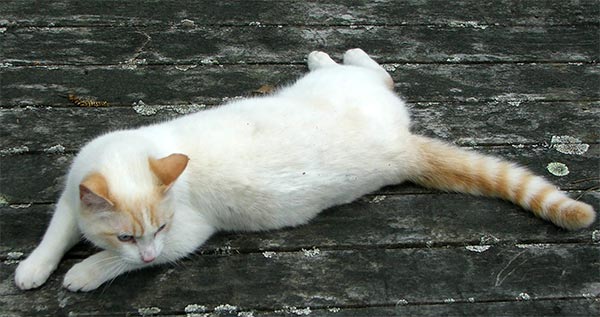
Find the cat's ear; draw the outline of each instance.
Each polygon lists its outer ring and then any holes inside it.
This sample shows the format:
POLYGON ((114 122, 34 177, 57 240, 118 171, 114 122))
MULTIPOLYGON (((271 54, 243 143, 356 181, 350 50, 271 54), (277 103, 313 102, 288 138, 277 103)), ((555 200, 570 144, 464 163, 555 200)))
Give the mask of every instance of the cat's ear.
POLYGON ((79 194, 81 202, 86 206, 95 209, 106 209, 115 205, 109 198, 109 194, 108 185, 105 178, 102 174, 98 173, 93 173, 88 176, 80 183, 79 188, 79 194))
POLYGON ((182 154, 176 153, 160 159, 149 158, 149 162, 150 168, 160 181, 164 191, 168 190, 178 177, 182 174, 185 169, 187 165, 189 160, 188 156, 182 154))

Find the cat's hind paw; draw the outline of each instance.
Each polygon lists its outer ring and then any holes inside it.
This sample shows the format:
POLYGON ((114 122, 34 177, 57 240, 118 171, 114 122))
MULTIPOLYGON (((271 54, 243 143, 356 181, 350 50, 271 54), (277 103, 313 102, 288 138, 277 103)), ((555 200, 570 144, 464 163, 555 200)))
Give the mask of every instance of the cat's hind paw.
POLYGON ((374 60, 370 58, 368 54, 359 48, 355 48, 346 51, 343 56, 343 63, 347 65, 353 65, 371 68, 375 68, 380 67, 374 60))
POLYGON ((392 77, 388 73, 385 69, 374 60, 365 52, 359 48, 355 48, 349 50, 344 53, 343 60, 344 65, 352 65, 371 69, 376 71, 384 81, 387 86, 392 89, 394 85, 392 77))
POLYGON ((324 67, 337 65, 337 63, 331 59, 329 55, 323 52, 319 51, 312 51, 308 56, 307 61, 309 70, 313 71, 313 70, 324 67))
POLYGON ((56 264, 50 261, 46 261, 35 257, 30 257, 22 261, 17 268, 15 272, 15 283, 18 288, 25 290, 36 288, 44 284, 50 275, 56 268, 56 264))

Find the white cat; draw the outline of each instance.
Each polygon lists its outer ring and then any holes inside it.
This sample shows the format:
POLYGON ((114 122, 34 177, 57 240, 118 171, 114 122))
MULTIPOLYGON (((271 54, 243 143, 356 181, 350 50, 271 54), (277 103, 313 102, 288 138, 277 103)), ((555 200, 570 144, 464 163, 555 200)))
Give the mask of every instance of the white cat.
POLYGON ((292 85, 269 96, 236 101, 223 106, 143 128, 113 132, 99 137, 83 147, 71 166, 66 185, 48 229, 39 246, 16 268, 15 283, 22 290, 41 286, 56 268, 64 253, 83 237, 104 250, 73 266, 64 277, 64 286, 72 291, 89 291, 125 272, 179 259, 193 252, 215 232, 221 230, 251 231, 276 229, 304 224, 328 207, 350 202, 383 186, 408 180, 430 187, 500 197, 511 201, 564 228, 575 229, 588 226, 594 221, 595 213, 591 206, 571 199, 543 179, 516 165, 449 145, 424 137, 411 134, 409 117, 403 101, 394 93, 392 79, 384 69, 358 48, 345 52, 343 65, 338 65, 324 52, 313 52, 307 57, 310 73, 292 85))

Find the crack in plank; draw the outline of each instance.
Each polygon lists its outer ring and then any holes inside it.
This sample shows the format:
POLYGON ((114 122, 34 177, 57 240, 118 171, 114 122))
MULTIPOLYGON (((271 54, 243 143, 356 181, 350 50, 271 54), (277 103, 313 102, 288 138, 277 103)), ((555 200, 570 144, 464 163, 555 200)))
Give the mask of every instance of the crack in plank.
POLYGON ((511 265, 514 261, 524 253, 527 251, 523 250, 516 255, 512 258, 509 261, 506 266, 504 266, 496 276, 495 285, 493 286, 497 287, 501 286, 504 281, 512 274, 516 271, 516 269, 528 261, 530 259, 526 259, 522 261, 514 267, 514 268, 501 278, 501 276, 511 265))
POLYGON ((150 35, 138 27, 136 27, 136 33, 143 35, 146 39, 145 40, 135 51, 132 57, 124 62, 126 64, 135 64, 135 62, 144 50, 146 46, 150 43, 152 39, 150 35))

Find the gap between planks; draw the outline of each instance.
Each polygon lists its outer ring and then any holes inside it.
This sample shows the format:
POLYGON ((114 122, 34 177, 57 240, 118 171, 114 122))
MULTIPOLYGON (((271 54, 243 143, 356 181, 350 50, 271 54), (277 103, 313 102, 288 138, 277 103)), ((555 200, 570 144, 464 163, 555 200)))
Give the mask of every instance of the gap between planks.
MULTIPOLYGON (((203 245, 181 261, 191 260, 191 256, 214 257, 227 257, 263 254, 266 252, 273 252, 279 254, 307 253, 312 251, 321 252, 334 252, 380 250, 419 250, 464 249, 470 246, 480 246, 499 247, 503 248, 512 247, 523 249, 523 251, 540 247, 547 248, 576 245, 579 246, 600 246, 598 242, 588 237, 575 240, 537 240, 533 239, 513 240, 501 240, 499 239, 488 244, 482 244, 480 239, 456 241, 421 242, 409 243, 386 244, 370 245, 360 244, 328 246, 314 245, 315 244, 293 247, 265 248, 255 248, 241 249, 225 245, 220 247, 216 247, 203 249, 203 245)), ((91 250, 100 250, 91 245, 86 245, 81 242, 70 251, 65 254, 61 260, 61 263, 69 260, 81 260, 86 258, 92 254, 91 250), (73 250, 77 251, 73 255, 73 250)), ((8 254, 0 254, 0 261, 10 260, 8 254)), ((469 252, 480 253, 476 251, 469 252)), ((222 234, 228 234, 224 232, 222 234)))
MULTIPOLYGON (((163 67, 167 66, 190 67, 199 66, 206 67, 239 66, 297 66, 306 67, 306 60, 280 62, 274 61, 262 61, 264 62, 250 61, 206 63, 198 62, 199 63, 181 62, 144 62, 137 63, 134 61, 130 63, 126 62, 116 63, 45 63, 42 61, 26 62, 22 61, 10 61, 10 60, 0 65, 0 69, 42 68, 95 68, 106 69, 117 68, 119 69, 133 67, 137 68, 152 67, 163 67)), ((502 61, 486 61, 464 60, 459 61, 445 60, 436 61, 402 60, 388 60, 380 63, 384 68, 387 66, 407 66, 430 65, 516 65, 520 66, 527 65, 552 65, 556 66, 567 65, 578 65, 595 66, 600 64, 597 60, 576 61, 568 60, 524 60, 502 61)))
MULTIPOLYGON (((317 305, 297 307, 299 309, 306 308, 310 308, 311 311, 327 311, 333 308, 339 308, 340 310, 349 309, 376 308, 387 308, 409 306, 443 305, 462 304, 510 303, 527 301, 530 302, 538 302, 562 300, 588 300, 590 303, 594 301, 598 302, 599 298, 592 298, 584 296, 561 296, 559 297, 538 297, 526 300, 518 299, 488 299, 481 300, 473 299, 473 300, 458 298, 460 299, 455 299, 451 302, 447 302, 446 299, 426 301, 414 301, 398 302, 394 304, 373 304, 369 305, 359 304, 344 304, 332 306, 333 305, 317 305)), ((234 312, 249 311, 254 311, 258 313, 268 313, 273 312, 274 308, 259 306, 254 308, 245 307, 242 309, 238 309, 234 312)), ((155 315, 187 314, 186 312, 176 311, 162 311, 155 315)), ((212 313, 217 312, 214 310, 207 310, 203 313, 212 313)), ((285 313, 282 315, 292 315, 292 313, 285 313)), ((343 316, 343 313, 339 316, 343 316)))

